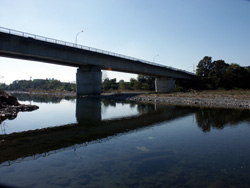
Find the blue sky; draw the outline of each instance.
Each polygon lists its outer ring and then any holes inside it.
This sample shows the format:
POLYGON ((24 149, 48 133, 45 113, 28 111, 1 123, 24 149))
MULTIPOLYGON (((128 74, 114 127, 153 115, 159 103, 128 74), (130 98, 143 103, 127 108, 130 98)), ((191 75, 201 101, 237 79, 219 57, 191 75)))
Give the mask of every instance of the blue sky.
MULTIPOLYGON (((77 33, 83 30, 83 33, 79 34, 77 40, 79 44, 97 48, 130 56, 150 61, 169 66, 189 71, 193 71, 193 69, 204 56, 212 56, 213 60, 223 59, 228 63, 237 63, 243 66, 250 66, 250 1, 244 0, 73 0, 69 1, 65 0, 0 0, 0 27, 3 27, 57 39, 74 43, 75 39, 77 33)), ((18 79, 52 78, 59 79, 63 81, 75 81, 76 68, 48 64, 46 63, 26 61, 4 58, 0 58, 0 82, 9 83, 18 79)), ((137 75, 113 72, 108 72, 108 77, 128 80, 132 77, 136 77, 137 75)))

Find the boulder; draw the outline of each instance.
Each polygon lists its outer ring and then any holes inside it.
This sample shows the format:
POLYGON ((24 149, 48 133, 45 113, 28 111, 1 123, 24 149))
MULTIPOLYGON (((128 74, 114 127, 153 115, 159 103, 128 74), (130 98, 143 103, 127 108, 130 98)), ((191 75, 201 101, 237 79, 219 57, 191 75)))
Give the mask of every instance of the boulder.
POLYGON ((10 105, 15 106, 19 106, 20 104, 15 96, 11 95, 7 93, 3 90, 0 89, 0 108, 2 108, 4 106, 8 106, 10 105))
POLYGON ((38 109, 39 107, 35 105, 28 105, 20 104, 15 96, 11 95, 0 89, 0 125, 4 120, 9 119, 13 119, 17 117, 17 113, 20 111, 32 111, 38 109))

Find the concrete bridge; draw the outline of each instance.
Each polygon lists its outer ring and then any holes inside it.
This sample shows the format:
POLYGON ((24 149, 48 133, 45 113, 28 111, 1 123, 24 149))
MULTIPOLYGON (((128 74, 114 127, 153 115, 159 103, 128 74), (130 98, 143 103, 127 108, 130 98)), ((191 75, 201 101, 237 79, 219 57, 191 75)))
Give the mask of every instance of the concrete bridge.
POLYGON ((155 76, 156 77, 155 86, 157 92, 170 92, 174 91, 175 79, 193 79, 195 75, 189 72, 158 64, 151 62, 138 59, 127 56, 84 46, 53 39, 22 32, 0 27, 0 56, 5 57, 36 61, 69 66, 78 67, 76 77, 77 91, 77 95, 82 95, 101 94, 101 70, 110 70, 131 73, 155 76))

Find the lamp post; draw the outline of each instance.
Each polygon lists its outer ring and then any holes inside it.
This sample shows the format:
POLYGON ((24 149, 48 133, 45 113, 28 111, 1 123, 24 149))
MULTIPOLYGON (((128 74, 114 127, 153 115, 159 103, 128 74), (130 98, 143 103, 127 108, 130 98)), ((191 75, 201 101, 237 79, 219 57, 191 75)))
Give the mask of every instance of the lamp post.
POLYGON ((155 62, 155 58, 160 55, 158 54, 153 57, 153 62, 155 62))
POLYGON ((78 33, 77 34, 75 38, 75 43, 77 46, 77 38, 79 34, 83 32, 83 30, 82 30, 78 33))

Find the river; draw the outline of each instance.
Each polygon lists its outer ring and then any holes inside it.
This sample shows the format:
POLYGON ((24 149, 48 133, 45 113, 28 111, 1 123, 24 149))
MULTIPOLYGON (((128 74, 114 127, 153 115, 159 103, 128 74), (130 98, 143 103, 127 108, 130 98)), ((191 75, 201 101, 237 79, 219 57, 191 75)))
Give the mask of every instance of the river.
POLYGON ((76 99, 72 97, 38 96, 16 95, 21 103, 38 105, 39 109, 32 112, 19 112, 17 117, 12 120, 6 120, 0 124, 0 184, 12 187, 41 188, 46 187, 119 187, 123 188, 142 187, 198 188, 203 187, 211 188, 222 187, 250 187, 250 110, 242 110, 184 107, 155 104, 151 103, 147 104, 96 98, 80 98, 76 99))

